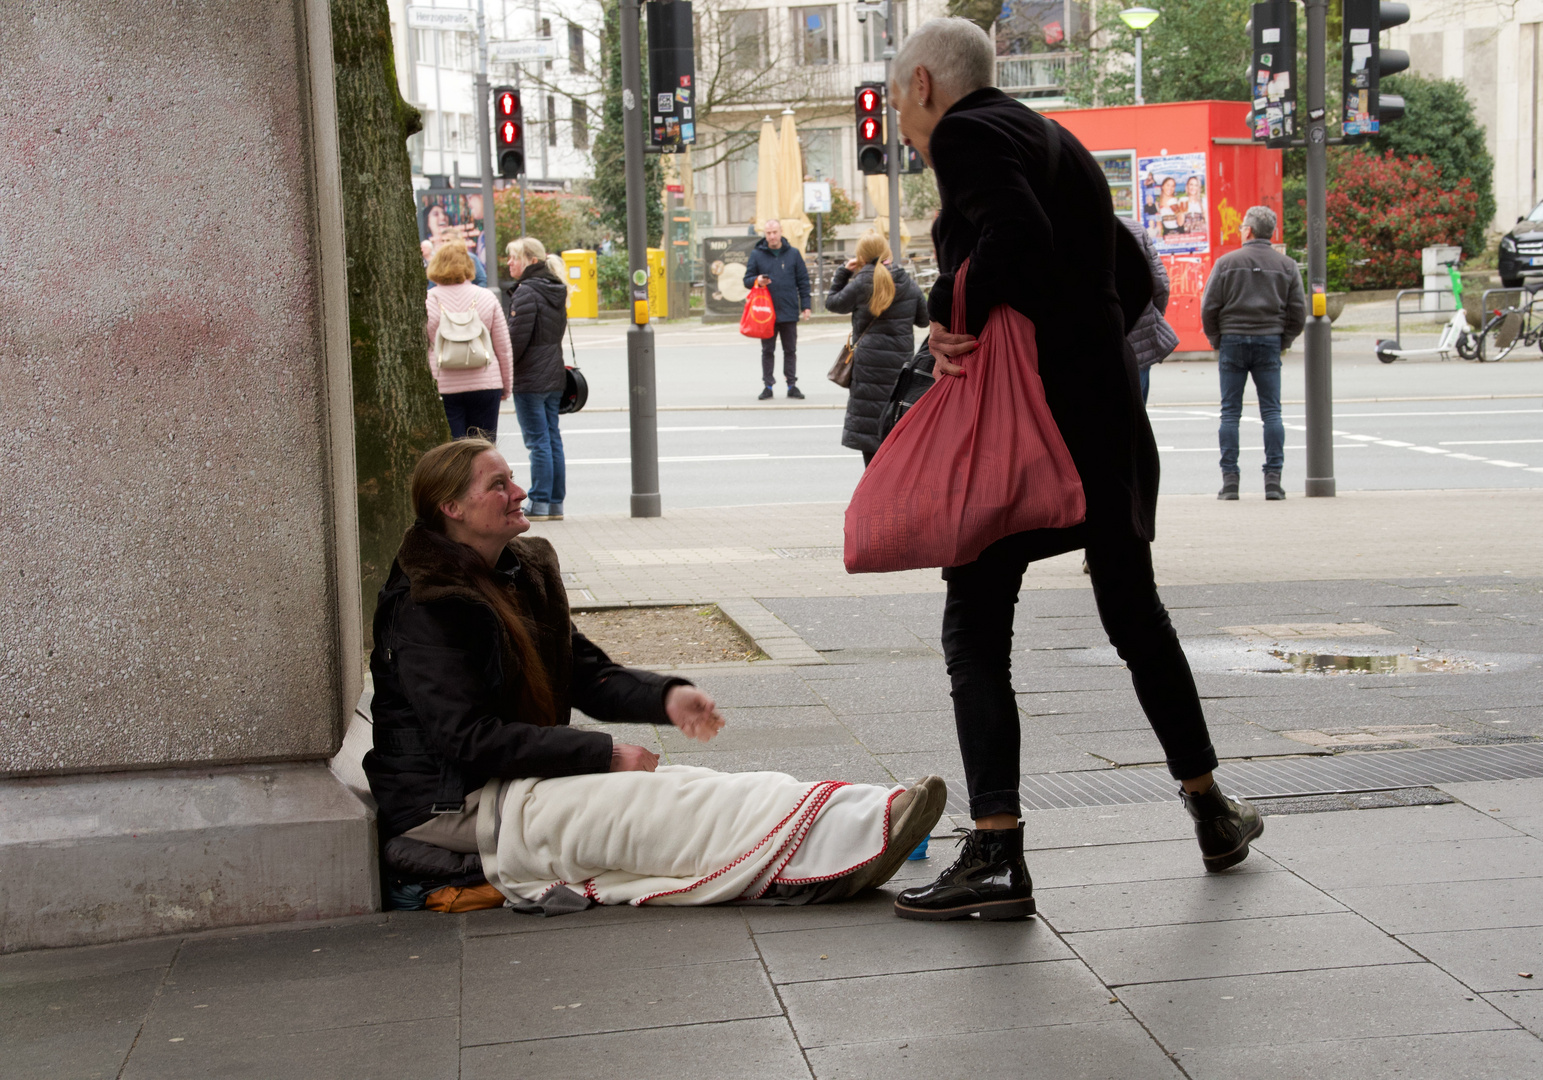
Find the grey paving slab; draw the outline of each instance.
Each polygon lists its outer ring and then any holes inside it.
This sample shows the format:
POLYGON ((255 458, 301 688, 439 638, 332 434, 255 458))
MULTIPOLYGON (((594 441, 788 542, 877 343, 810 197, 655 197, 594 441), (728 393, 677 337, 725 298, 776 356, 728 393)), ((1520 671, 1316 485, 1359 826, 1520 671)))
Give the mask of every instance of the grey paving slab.
POLYGON ((952 701, 946 677, 939 670, 937 675, 902 677, 898 674, 854 676, 851 680, 836 681, 828 680, 812 684, 824 702, 840 715, 869 713, 918 712, 938 712, 952 710, 952 701))
POLYGON ((1360 843, 1285 851, 1267 848, 1282 865, 1325 889, 1454 881, 1479 881, 1497 878, 1537 878, 1543 875, 1543 841, 1523 834, 1506 837, 1400 843, 1382 834, 1374 844, 1365 836, 1360 843))
MULTIPOLYGON (((672 758, 681 753, 755 752, 820 745, 855 747, 859 745, 850 730, 827 714, 826 722, 811 722, 798 726, 746 726, 726 718, 725 728, 707 743, 692 740, 676 729, 662 731, 661 745, 672 758)), ((825 710, 809 710, 813 714, 825 710)))
POLYGON ((1138 706, 1128 709, 1112 709, 1108 711, 1081 712, 1053 707, 1025 718, 1024 726, 1035 726, 1049 733, 1072 737, 1085 733, 1120 732, 1142 732, 1150 736, 1152 730, 1149 722, 1138 706))
POLYGON ((558 963, 509 965, 499 972, 495 958, 485 964, 467 963, 467 994, 461 1013, 462 1041, 468 1045, 563 1037, 778 1016, 783 1012, 760 963, 756 960, 663 967, 576 970, 558 963))
MULTIPOLYGON (((1075 885, 1134 882, 1178 878, 1198 878, 1207 875, 1197 845, 1193 839, 1085 846, 1037 850, 1028 861, 1037 886, 1051 888, 1075 885)), ((1281 867, 1255 850, 1246 861, 1226 872, 1230 875, 1279 871, 1281 867)))
POLYGON ((711 695, 720 707, 761 707, 819 705, 821 701, 795 673, 778 674, 740 673, 730 674, 711 673, 697 676, 693 681, 711 695))
POLYGON ((1426 842, 1515 837, 1516 832, 1502 822, 1492 820, 1467 806, 1449 805, 1387 808, 1364 812, 1299 815, 1273 817, 1268 821, 1265 834, 1254 846, 1273 855, 1304 855, 1324 847, 1369 847, 1374 843, 1420 844, 1426 842))
POLYGON ((461 1055, 461 1080, 508 1080, 512 1077, 562 1076, 635 1080, 720 1080, 730 1074, 738 1080, 790 1080, 811 1075, 786 1020, 779 1017, 565 1038, 469 1047, 461 1055))
POLYGON ((163 972, 151 968, 36 981, 0 987, 0 1074, 19 1077, 116 1077, 152 1003, 163 972))
POLYGON ((1543 927, 1526 927, 1486 930, 1450 931, 1402 935, 1402 941, 1474 990, 1482 992, 1505 990, 1536 990, 1543 979, 1543 927))
POLYGON ((1417 961, 1418 956, 1354 914, 1329 913, 1193 924, 1095 931, 1064 935, 1071 946, 1109 985, 1214 978, 1225 976, 1349 966, 1394 965, 1417 961))
MULTIPOLYGON (((1249 724, 1210 724, 1209 728, 1212 744, 1219 758, 1229 759, 1275 756, 1297 756, 1311 752, 1312 748, 1249 724)), ((1085 732, 1075 736, 1075 743, 1084 750, 1119 765, 1159 764, 1167 760, 1155 735, 1149 731, 1128 731, 1085 732)))
POLYGON ((1120 996, 1163 1046, 1201 1050, 1273 1045, 1282 1048, 1330 1036, 1351 1039, 1513 1028, 1515 1022, 1431 964, 1415 964, 1291 972, 1149 984, 1122 988, 1120 996))
POLYGON ((760 934, 755 938, 774 983, 779 984, 953 968, 969 968, 1070 958, 1071 952, 1050 930, 1033 919, 985 923, 969 920, 944 923, 916 923, 895 919, 890 922, 760 934))
POLYGON ((1193 841, 1193 822, 1177 804, 1134 804, 1120 806, 1075 808, 1031 811, 1024 815, 1026 849, 1031 850, 1131 844, 1149 841, 1193 841))
POLYGON ((960 778, 964 773, 961 755, 957 749, 941 749, 936 751, 912 753, 875 754, 875 758, 888 772, 899 780, 935 775, 948 780, 950 802, 963 807, 968 799, 965 783, 960 778))
POLYGON ((643 746, 657 754, 663 746, 662 737, 668 733, 675 733, 675 728, 649 724, 617 723, 600 723, 592 720, 576 709, 573 719, 574 726, 584 730, 598 731, 610 735, 614 742, 643 746))
POLYGON ((1543 928, 1543 891, 1536 879, 1500 880, 1457 882, 1333 889, 1335 898, 1388 932, 1400 935, 1428 932, 1534 926, 1543 928))
POLYGON ((1036 892, 1040 913, 1060 933, 1184 923, 1199 923, 1343 911, 1347 909, 1292 873, 1256 873, 1252 874, 1212 874, 1202 877, 1057 888, 1039 888, 1036 892))
POLYGON ((1535 1035, 1543 1038, 1543 990, 1532 990, 1523 992, 1500 992, 1484 995, 1486 1000, 1535 1035))
MULTIPOLYGON (((1184 1075, 1133 1018, 1124 1017, 1100 1022, 1049 1027, 1020 1027, 977 1033, 854 1044, 808 1050, 808 1058, 819 1080, 937 1080, 944 1077, 968 1077, 972 1080, 1178 1080, 1184 1075)), ((1121 1007, 1110 1005, 1111 1013, 1121 1007)))
POLYGON ((854 1042, 903 1041, 914 1038, 1108 1020, 1110 992, 1079 960, 956 969, 795 984, 782 987, 781 995, 801 1045, 806 1049, 854 1042), (957 1003, 960 1007, 916 1008, 918 1002, 957 1003))
POLYGON ((1190 1052, 1179 1049, 1177 1057, 1192 1080, 1342 1080, 1351 1077, 1362 1080, 1509 1080, 1535 1074, 1543 1067, 1543 1041, 1520 1029, 1507 1032, 1484 1032, 1305 1042, 1289 1047, 1273 1046, 1190 1052))
MULTIPOLYGON (((489 980, 488 986, 512 986, 531 981, 531 971, 540 970, 544 979, 554 970, 568 970, 591 975, 629 969, 648 969, 755 959, 755 948, 739 910, 732 907, 694 908, 659 908, 673 916, 651 920, 642 932, 638 926, 619 921, 595 925, 569 924, 573 927, 556 932, 490 936, 480 941, 477 949, 467 949, 464 962, 467 979, 489 980)), ((581 916, 558 916, 552 923, 581 916)))
POLYGON ((0 955, 0 988, 30 983, 99 977, 152 968, 165 968, 170 965, 181 943, 177 938, 154 939, 75 948, 41 950, 0 955))
POLYGON ((142 1037, 122 1074, 123 1080, 236 1080, 378 1080, 385 1077, 412 1077, 417 1080, 455 1080, 460 1070, 456 1019, 446 1018, 359 1027, 332 1028, 264 1038, 236 1039, 190 1036, 179 1042, 142 1037))
MULTIPOLYGON (((1543 838, 1543 779, 1493 781, 1462 784, 1444 784, 1438 786, 1477 811, 1535 837, 1543 838)), ((0 980, 4 977, 4 969, 0 967, 0 980)))
POLYGON ((592 907, 583 911, 552 917, 545 917, 521 914, 507 908, 500 908, 469 912, 460 916, 465 937, 469 939, 478 937, 528 933, 558 932, 605 925, 619 925, 631 927, 638 934, 649 934, 654 923, 679 919, 682 909, 673 907, 616 905, 592 907))
POLYGON ((915 712, 845 714, 842 722, 871 753, 884 754, 953 750, 957 748, 957 734, 953 713, 951 709, 915 712))
POLYGON ((698 766, 726 772, 779 771, 807 781, 832 779, 860 783, 892 784, 894 780, 877 761, 856 743, 845 745, 792 746, 725 751, 695 750, 669 753, 668 758, 671 763, 698 766))

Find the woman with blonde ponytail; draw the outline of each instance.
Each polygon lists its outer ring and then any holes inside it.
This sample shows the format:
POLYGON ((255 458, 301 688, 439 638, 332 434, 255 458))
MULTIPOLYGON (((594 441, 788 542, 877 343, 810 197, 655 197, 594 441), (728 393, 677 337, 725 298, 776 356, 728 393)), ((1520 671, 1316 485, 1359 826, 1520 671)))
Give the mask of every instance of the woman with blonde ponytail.
POLYGON ((528 518, 533 521, 562 520, 566 483, 564 451, 558 424, 558 409, 567 380, 562 351, 562 339, 567 327, 566 307, 568 294, 563 260, 555 254, 549 255, 539 239, 524 236, 507 245, 510 274, 517 282, 510 302, 509 329, 513 357, 513 393, 516 415, 530 459, 530 474, 528 518))
POLYGON ((914 327, 928 326, 925 295, 903 270, 890 268, 891 250, 881 234, 871 231, 859 238, 853 259, 835 272, 826 301, 827 311, 852 314, 852 383, 841 445, 861 451, 867 465, 880 444, 879 421, 903 366, 915 354, 914 327))

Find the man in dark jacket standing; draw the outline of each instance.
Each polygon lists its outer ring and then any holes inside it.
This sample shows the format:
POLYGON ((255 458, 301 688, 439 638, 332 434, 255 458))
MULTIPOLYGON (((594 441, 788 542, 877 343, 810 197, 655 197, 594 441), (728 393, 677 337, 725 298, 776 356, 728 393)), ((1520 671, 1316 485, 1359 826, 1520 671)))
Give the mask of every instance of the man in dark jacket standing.
POLYGON ((892 98, 900 115, 900 135, 934 168, 942 206, 932 232, 942 274, 930 293, 930 345, 939 377, 970 377, 953 360, 970 352, 992 308, 1006 303, 1035 322, 1040 372, 1050 409, 1081 477, 1088 510, 1081 526, 1015 534, 992 544, 975 563, 944 569, 947 591, 942 638, 974 823, 959 860, 932 884, 902 892, 895 913, 915 919, 1008 918, 1035 913, 1032 886, 1023 857, 1019 794, 1020 721, 1011 678, 1012 614, 1028 562, 1083 547, 1099 615, 1130 676, 1194 822, 1206 869, 1222 870, 1242 860, 1262 827, 1256 810, 1222 795, 1210 775, 1217 763, 1188 662, 1155 588, 1151 558, 1158 476, 1156 444, 1141 401, 1136 364, 1125 334, 1151 300, 1151 274, 1132 236, 1116 223, 1106 177, 1090 154, 1067 132, 994 88, 995 50, 986 34, 966 19, 930 20, 907 38, 893 64, 892 98), (966 334, 950 333, 955 274, 967 257, 966 334))
POLYGON ((773 396, 776 339, 781 338, 783 354, 783 369, 788 398, 801 399, 805 396, 797 387, 796 350, 798 320, 811 317, 811 289, 804 257, 783 240, 779 220, 772 219, 765 222, 763 239, 753 249, 747 262, 744 284, 748 288, 759 286, 769 288, 776 311, 776 334, 762 341, 763 390, 758 400, 770 400, 773 396))
POLYGON ((1202 302, 1202 327, 1213 349, 1220 348, 1221 415, 1219 433, 1223 484, 1217 498, 1230 502, 1239 499, 1239 428, 1244 387, 1252 374, 1258 399, 1265 440, 1264 482, 1267 501, 1283 500, 1284 430, 1280 406, 1281 354, 1304 329, 1306 313, 1300 269, 1295 261, 1271 247, 1277 217, 1268 207, 1254 206, 1246 212, 1241 229, 1242 248, 1215 260, 1202 302))

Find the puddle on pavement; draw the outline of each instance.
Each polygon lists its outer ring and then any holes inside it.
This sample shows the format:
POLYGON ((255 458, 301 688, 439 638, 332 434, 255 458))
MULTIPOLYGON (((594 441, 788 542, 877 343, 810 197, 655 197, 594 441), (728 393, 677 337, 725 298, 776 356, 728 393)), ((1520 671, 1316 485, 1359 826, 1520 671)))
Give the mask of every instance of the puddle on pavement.
POLYGON ((1290 667, 1290 672, 1312 674, 1359 673, 1382 674, 1445 673, 1472 670, 1478 667, 1473 662, 1457 659, 1446 659, 1406 654, 1352 655, 1271 650, 1270 654, 1290 667))

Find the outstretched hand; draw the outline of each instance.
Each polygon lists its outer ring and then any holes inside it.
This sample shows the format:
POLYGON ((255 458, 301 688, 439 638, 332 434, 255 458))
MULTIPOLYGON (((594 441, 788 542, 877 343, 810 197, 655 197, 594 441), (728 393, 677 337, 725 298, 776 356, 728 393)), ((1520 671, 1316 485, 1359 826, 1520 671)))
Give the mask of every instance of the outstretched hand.
POLYGON ((694 686, 677 685, 670 688, 665 699, 665 711, 671 723, 682 731, 687 737, 704 743, 709 741, 721 731, 725 724, 713 698, 694 686))
POLYGON ((951 362, 953 357, 964 355, 974 351, 978 344, 977 339, 970 335, 949 333, 943 325, 934 321, 930 325, 928 344, 929 350, 934 359, 934 375, 962 376, 965 372, 962 367, 951 362))
POLYGON ((609 772, 634 771, 654 772, 658 764, 658 756, 644 747, 629 744, 613 743, 609 772))

